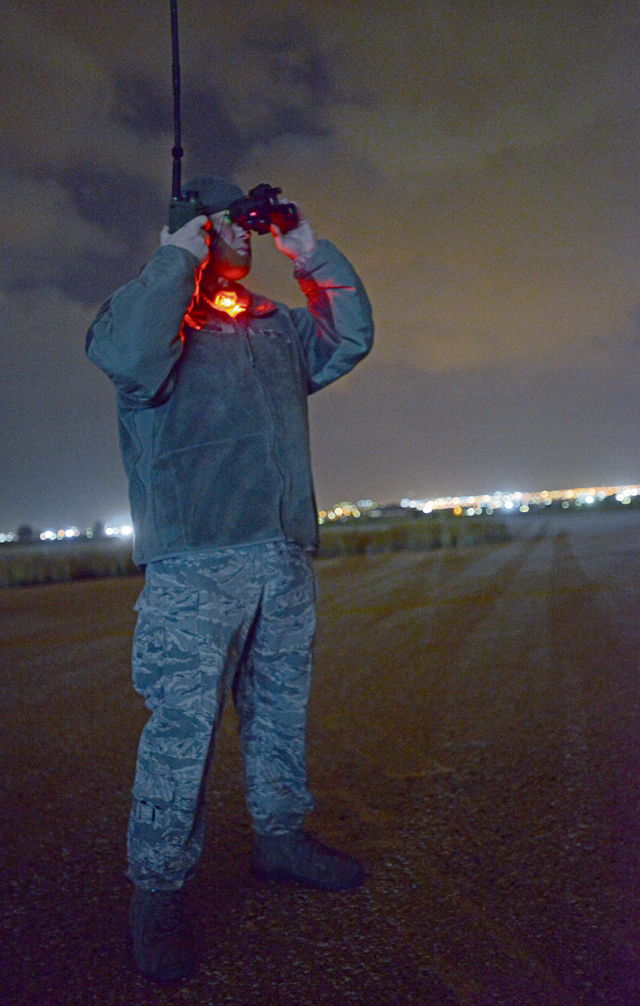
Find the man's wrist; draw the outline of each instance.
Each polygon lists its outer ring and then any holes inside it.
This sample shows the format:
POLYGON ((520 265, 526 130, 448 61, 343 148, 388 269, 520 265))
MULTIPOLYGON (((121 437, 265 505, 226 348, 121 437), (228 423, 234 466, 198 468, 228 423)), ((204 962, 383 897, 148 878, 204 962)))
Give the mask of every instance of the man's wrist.
POLYGON ((304 274, 310 270, 311 262, 314 256, 317 246, 317 240, 311 249, 308 249, 296 257, 293 262, 295 276, 304 274))

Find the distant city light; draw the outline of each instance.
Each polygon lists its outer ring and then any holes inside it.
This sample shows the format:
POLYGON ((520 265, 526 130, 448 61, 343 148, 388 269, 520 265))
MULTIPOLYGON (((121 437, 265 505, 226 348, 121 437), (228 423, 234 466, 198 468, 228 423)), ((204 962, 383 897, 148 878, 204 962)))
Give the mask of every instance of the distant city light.
MULTIPOLYGON (((591 487, 557 490, 542 490, 534 492, 502 491, 480 495, 437 497, 432 499, 404 497, 397 503, 378 503, 369 498, 358 499, 357 504, 346 501, 339 502, 331 509, 318 511, 318 523, 334 522, 345 523, 362 519, 384 517, 386 509, 398 513, 398 507, 427 515, 434 514, 438 511, 450 511, 456 516, 472 516, 491 515, 502 510, 510 511, 512 516, 529 513, 556 504, 564 510, 574 507, 591 506, 608 498, 627 506, 640 495, 640 485, 591 487)), ((111 538, 127 538, 133 536, 134 528, 126 519, 120 523, 106 522, 102 530, 89 528, 81 531, 74 525, 56 530, 50 528, 43 531, 15 532, 0 532, 0 545, 14 542, 39 540, 49 542, 82 538, 87 540, 104 535, 111 538)))
POLYGON ((426 515, 442 510, 451 510, 455 516, 488 515, 501 510, 524 514, 556 504, 563 508, 589 506, 611 497, 627 505, 640 493, 640 485, 634 486, 594 487, 558 490, 542 490, 535 492, 511 491, 496 491, 492 494, 446 497, 437 497, 433 499, 404 497, 397 503, 389 504, 375 503, 369 499, 358 500, 358 504, 340 502, 330 511, 319 511, 319 524, 338 520, 342 523, 351 518, 384 516, 385 510, 388 506, 417 511, 426 515))

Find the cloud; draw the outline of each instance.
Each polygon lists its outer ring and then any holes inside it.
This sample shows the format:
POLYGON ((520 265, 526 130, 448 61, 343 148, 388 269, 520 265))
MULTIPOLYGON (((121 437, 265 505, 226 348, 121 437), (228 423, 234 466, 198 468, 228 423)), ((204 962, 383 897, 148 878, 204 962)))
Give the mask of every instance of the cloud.
MULTIPOLYGON (((611 248, 612 226, 591 208, 611 197, 611 171, 592 156, 594 123, 627 86, 633 52, 626 16, 589 15, 576 9, 495 3, 478 18, 471 4, 356 3, 337 23, 314 7, 304 10, 277 2, 257 25, 250 4, 227 4, 196 19, 188 8, 183 27, 185 175, 206 169, 237 177, 246 187, 266 179, 299 201, 320 233, 329 235, 354 260, 372 292, 379 331, 378 353, 411 358, 421 367, 444 369, 472 361, 563 359, 576 345, 612 327, 611 290, 628 300, 633 251, 611 248)), ((137 272, 155 244, 168 197, 171 136, 167 37, 149 17, 133 18, 126 4, 115 3, 113 47, 97 47, 90 23, 81 13, 72 39, 63 27, 44 27, 33 13, 40 5, 8 3, 7 43, 26 115, 13 145, 24 144, 1 201, 9 227, 0 266, 6 289, 54 284, 81 303, 94 304, 137 272), (134 69, 133 53, 145 54, 134 69)), ((254 283, 277 297, 300 298, 287 270, 258 245, 254 283)))
POLYGON ((62 170, 36 168, 32 177, 8 177, 0 189, 0 212, 5 223, 0 244, 0 285, 5 291, 55 286, 83 304, 97 305, 111 292, 138 272, 150 250, 149 234, 157 231, 165 209, 164 203, 147 180, 130 176, 119 170, 94 169, 90 164, 62 170))
MULTIPOLYGON (((0 208, 5 211, 5 239, 0 249, 0 280, 6 290, 55 285, 84 304, 96 304, 140 269, 156 244, 170 194, 172 126, 168 63, 162 80, 143 66, 133 69, 121 55, 130 12, 113 5, 113 48, 99 48, 80 15, 72 40, 63 23, 55 27, 38 3, 7 3, 5 54, 21 113, 6 123, 0 208)), ((276 18, 261 32, 236 19, 231 32, 193 35, 183 77, 183 141, 187 151, 182 178, 204 170, 232 176, 257 140, 269 140, 284 133, 306 136, 322 133, 316 113, 329 87, 323 56, 302 20, 276 18)), ((141 17, 133 26, 145 55, 159 47, 157 28, 141 17)))
POLYGON ((249 142, 289 133, 313 135, 323 131, 318 114, 332 95, 332 68, 329 63, 329 50, 308 18, 300 13, 284 15, 277 4, 265 10, 259 22, 253 14, 243 20, 240 10, 226 31, 199 35, 187 64, 187 77, 217 91, 236 130, 249 142))
POLYGON ((465 4, 460 4, 460 15, 443 19, 438 43, 434 40, 428 15, 418 27, 409 11, 397 10, 398 27, 386 32, 373 29, 358 54, 366 53, 366 68, 355 76, 361 88, 348 88, 356 97, 328 105, 323 118, 336 143, 358 158, 366 158, 374 168, 399 187, 416 189, 429 176, 480 170, 505 150, 535 151, 565 142, 617 107, 625 96, 633 100, 633 81, 637 81, 637 47, 625 37, 620 20, 606 15, 588 17, 575 10, 536 10, 523 4, 515 6, 498 3, 487 6, 481 16, 465 22, 465 4), (389 37, 397 43, 389 52, 389 37), (372 73, 384 66, 376 80, 372 73))
POLYGON ((150 234, 156 239, 165 209, 161 191, 167 171, 167 158, 160 169, 159 150, 164 146, 165 108, 152 80, 115 72, 61 27, 47 27, 47 17, 39 17, 29 4, 10 2, 3 7, 5 75, 11 79, 11 106, 20 110, 5 122, 1 162, 0 210, 4 223, 0 249, 0 280, 5 290, 56 287, 84 304, 96 304, 139 269, 148 255, 150 234))
MULTIPOLYGON (((489 170, 426 181, 418 198, 397 190, 375 171, 355 169, 330 137, 307 139, 291 136, 255 145, 239 176, 245 185, 264 179, 283 186, 285 193, 299 202, 320 235, 331 237, 354 262, 372 296, 378 336, 375 354, 389 361, 401 359, 422 370, 443 371, 472 365, 507 364, 514 368, 543 368, 553 361, 563 365, 584 353, 594 358, 594 341, 613 327, 637 301, 637 248, 633 236, 635 215, 620 214, 615 207, 632 200, 636 176, 612 170, 608 144, 594 156, 591 136, 585 134, 567 150, 563 148, 537 158, 524 150, 494 161, 489 170)), ((297 296, 290 284, 284 287, 279 265, 267 263, 267 252, 260 253, 253 278, 261 290, 289 299, 297 296)))
MULTIPOLYGON (((247 187, 266 180, 299 202, 320 235, 332 238, 357 266, 372 297, 378 335, 373 356, 323 397, 340 421, 313 402, 332 443, 351 428, 349 449, 315 446, 321 474, 358 465, 366 494, 383 491, 375 441, 398 458, 385 464, 395 477, 386 494, 404 490, 425 454, 438 460, 439 492, 456 482, 477 453, 469 419, 458 467, 447 465, 437 437, 422 443, 422 424, 452 422, 470 388, 473 409, 507 428, 514 408, 520 437, 537 418, 510 394, 539 396, 546 374, 566 374, 580 362, 593 376, 567 383, 575 402, 604 373, 606 393, 615 394, 615 375, 634 361, 628 316, 638 302, 638 133, 635 113, 638 80, 637 5, 509 2, 362 0, 305 5, 279 0, 257 11, 254 0, 220 0, 214 5, 182 0, 184 178, 206 169, 232 176, 247 187)), ((127 0, 66 6, 43 0, 7 0, 3 6, 5 82, 0 207, 4 224, 0 252, 4 334, 21 364, 8 370, 26 408, 24 429, 15 411, 10 422, 26 459, 32 444, 47 440, 47 455, 73 482, 63 450, 38 423, 30 391, 59 404, 59 434, 101 485, 122 485, 114 431, 105 468, 82 447, 75 430, 88 412, 94 454, 113 420, 110 385, 77 357, 87 319, 104 296, 136 274, 154 248, 169 198, 172 141, 168 12, 161 4, 132 4, 127 0), (90 403, 67 380, 90 389, 90 403)), ((292 304, 302 301, 289 264, 264 237, 255 239, 254 288, 292 304)), ((12 459, 13 471, 28 484, 27 461, 12 459)), ((519 460, 517 436, 498 445, 519 460)), ((586 465, 587 433, 575 448, 586 465)), ((443 438, 443 451, 457 448, 454 436, 443 438)), ((561 422, 569 424, 572 410, 566 403, 561 422)), ((488 465, 490 437, 481 463, 488 465)), ((550 381, 559 393, 563 378, 550 381)))
POLYGON ((157 82, 134 72, 125 72, 114 75, 114 105, 112 113, 113 120, 139 136, 146 137, 155 133, 167 134, 172 130, 172 111, 168 94, 160 90, 157 82))
POLYGON ((138 172, 156 173, 155 164, 159 150, 156 136, 147 134, 142 140, 136 131, 123 123, 121 115, 113 114, 123 96, 117 93, 113 75, 105 62, 92 55, 89 50, 70 38, 64 31, 45 27, 27 5, 10 2, 3 6, 4 72, 11 81, 10 105, 20 111, 5 124, 4 162, 15 171, 30 169, 34 164, 67 167, 78 159, 130 169, 134 163, 138 172))

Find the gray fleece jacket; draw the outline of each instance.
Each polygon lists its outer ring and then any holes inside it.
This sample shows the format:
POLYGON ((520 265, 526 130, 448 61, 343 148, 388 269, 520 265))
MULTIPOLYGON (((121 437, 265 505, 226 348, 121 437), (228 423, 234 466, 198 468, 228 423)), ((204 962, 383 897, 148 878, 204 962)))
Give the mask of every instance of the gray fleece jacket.
POLYGON ((182 323, 194 291, 195 256, 176 246, 160 247, 138 277, 117 291, 101 308, 87 335, 87 354, 116 385, 122 455, 129 482, 130 504, 135 533, 134 561, 143 568, 150 561, 198 550, 278 540, 314 547, 317 543, 317 520, 310 461, 307 396, 350 371, 370 350, 373 338, 372 310, 361 282, 346 258, 328 241, 322 239, 296 275, 309 307, 291 309, 254 295, 248 310, 234 319, 213 310, 205 327, 198 331, 182 323))

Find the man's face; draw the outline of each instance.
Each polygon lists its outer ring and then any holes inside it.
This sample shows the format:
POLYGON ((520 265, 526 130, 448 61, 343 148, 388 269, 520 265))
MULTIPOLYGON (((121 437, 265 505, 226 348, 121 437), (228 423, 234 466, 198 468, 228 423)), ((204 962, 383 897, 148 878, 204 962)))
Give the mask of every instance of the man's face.
POLYGON ((209 260, 208 267, 221 276, 230 280, 239 280, 243 278, 249 273, 251 266, 251 243, 249 233, 239 225, 231 222, 227 211, 223 210, 209 216, 211 223, 209 260))

